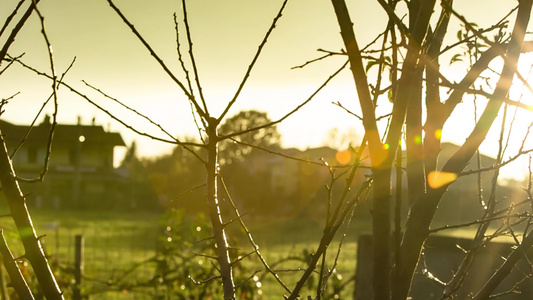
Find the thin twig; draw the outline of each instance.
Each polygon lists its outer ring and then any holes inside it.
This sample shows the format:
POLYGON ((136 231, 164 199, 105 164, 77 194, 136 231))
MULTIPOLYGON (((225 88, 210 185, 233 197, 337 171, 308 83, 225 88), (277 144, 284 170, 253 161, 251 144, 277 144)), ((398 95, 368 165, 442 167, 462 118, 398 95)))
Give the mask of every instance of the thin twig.
POLYGON ((0 116, 2 115, 4 111, 3 107, 8 104, 8 102, 18 95, 20 94, 20 92, 16 92, 16 93, 6 98, 2 98, 0 104, 0 116))
MULTIPOLYGON (((70 85, 64 82, 60 81, 59 84, 64 86, 74 93, 82 98, 106 114, 110 117, 138 135, 143 136, 159 141, 171 144, 175 144, 183 146, 201 147, 203 148, 206 147, 202 144, 188 142, 178 142, 175 140, 170 140, 151 135, 147 133, 142 132, 128 124, 92 100, 87 96, 83 94, 76 89, 70 85)), ((51 76, 32 67, 24 63, 20 60, 17 60, 17 62, 26 68, 34 72, 39 75, 44 77, 51 78, 51 76)), ((200 159, 200 156, 195 155, 200 159)))
MULTIPOLYGON (((55 128, 57 124, 58 102, 58 98, 57 91, 59 87, 58 84, 58 78, 56 72, 52 46, 48 37, 45 27, 44 18, 41 13, 39 9, 35 5, 35 11, 39 17, 41 26, 41 32, 44 38, 48 50, 48 54, 50 66, 50 70, 52 74, 52 86, 53 104, 54 110, 52 114, 52 122, 48 137, 44 167, 40 175, 40 179, 42 180, 47 172, 52 149, 52 145, 55 128)), ((61 78, 70 70, 74 61, 73 61, 61 78)))
POLYGON ((184 84, 173 74, 163 61, 156 53, 152 48, 148 42, 144 39, 134 26, 125 16, 115 5, 112 0, 108 0, 108 2, 111 7, 119 16, 127 26, 131 29, 134 34, 150 53, 163 69, 168 76, 178 85, 187 97, 194 105, 198 112, 202 117, 206 117, 206 114, 199 105, 192 94, 188 91, 184 84))
MULTIPOLYGON (((188 51, 191 62, 193 69, 195 81, 197 86, 199 95, 203 104, 204 112, 207 116, 209 114, 208 111, 206 103, 200 82, 199 75, 196 64, 193 52, 193 44, 189 26, 187 13, 186 6, 186 1, 182 0, 182 2, 184 22, 186 30, 186 34, 188 42, 189 47, 189 51, 188 51)), ((191 92, 192 94, 192 90, 191 88, 191 92)))
POLYGON ((251 73, 252 69, 254 68, 255 64, 259 57, 270 35, 274 29, 278 20, 281 18, 284 9, 288 0, 284 0, 280 9, 278 13, 274 19, 271 25, 262 41, 257 50, 254 57, 249 65, 247 70, 234 96, 228 103, 222 114, 218 117, 218 121, 221 121, 226 115, 230 109, 236 101, 240 94, 251 73))
POLYGON ((172 202, 175 201, 189 193, 200 188, 202 188, 206 186, 206 183, 202 183, 204 184, 200 184, 183 192, 184 193, 179 194, 176 196, 172 197, 170 201, 172 202))
MULTIPOLYGON (((187 83, 190 93, 190 94, 194 96, 194 91, 192 87, 192 83, 190 78, 188 69, 185 65, 181 51, 181 47, 179 33, 179 25, 177 21, 177 16, 174 12, 174 19, 176 35, 177 51, 179 61, 183 72, 184 72, 187 83)), ((189 98, 189 102, 194 123, 198 129, 199 133, 199 137, 204 144, 206 143, 203 137, 202 132, 197 120, 197 114, 194 108, 194 104, 189 98)), ((206 125, 204 121, 203 118, 199 118, 202 122, 205 131, 206 125)))
POLYGON ((343 50, 340 52, 335 52, 322 49, 317 49, 318 53, 319 52, 327 53, 317 58, 307 61, 304 63, 303 64, 292 67, 291 69, 296 69, 303 68, 312 63, 323 60, 326 58, 333 56, 342 55, 346 55, 346 54, 343 50))
POLYGON ((0 50, 0 65, 5 58, 6 58, 8 50, 12 43, 14 42, 17 35, 24 25, 36 7, 37 3, 41 0, 34 0, 36 1, 31 1, 31 2, 28 8, 17 24, 16 24, 12 30, 10 35, 9 36, 5 41, 5 42, 3 46, 0 50))
POLYGON ((452 225, 447 225, 428 230, 430 234, 433 234, 442 231, 455 229, 473 226, 474 225, 478 225, 498 220, 502 220, 507 219, 510 217, 517 218, 523 218, 528 217, 530 216, 526 213, 517 213, 515 214, 510 216, 508 215, 492 217, 460 224, 452 225))
POLYGON ((361 121, 363 121, 363 118, 356 114, 351 111, 345 107, 338 101, 337 102, 333 102, 331 103, 341 108, 347 112, 349 114, 355 117, 361 121))
POLYGON ((233 209, 237 216, 242 228, 245 232, 250 243, 255 250, 255 252, 260 260, 267 270, 284 289, 289 293, 291 293, 291 291, 283 282, 279 277, 277 273, 270 267, 263 256, 259 250, 259 247, 254 240, 251 233, 245 224, 241 217, 241 215, 231 196, 223 178, 223 176, 219 176, 222 186, 227 197, 233 209))
POLYGON ((139 116, 158 128, 165 134, 172 139, 179 143, 181 143, 179 139, 175 137, 170 133, 166 130, 159 124, 154 121, 149 117, 142 113, 127 105, 123 102, 105 93, 105 92, 98 88, 90 84, 84 80, 81 81, 87 86, 96 91, 102 95, 106 98, 111 100, 118 104, 127 110, 132 112, 139 116))
MULTIPOLYGON (((7 66, 0 71, 0 77, 14 62, 14 60, 9 60, 9 62, 7 66)), ((16 57, 18 59, 24 56, 26 54, 24 53, 20 54, 20 55, 16 57)))
POLYGON ((259 126, 254 127, 238 132, 231 133, 226 135, 219 136, 219 140, 229 139, 233 137, 241 135, 261 129, 265 128, 270 127, 277 124, 282 122, 290 116, 298 111, 312 100, 327 84, 347 66, 348 60, 336 71, 329 77, 325 80, 323 84, 312 93, 308 98, 295 108, 291 111, 279 119, 259 126))

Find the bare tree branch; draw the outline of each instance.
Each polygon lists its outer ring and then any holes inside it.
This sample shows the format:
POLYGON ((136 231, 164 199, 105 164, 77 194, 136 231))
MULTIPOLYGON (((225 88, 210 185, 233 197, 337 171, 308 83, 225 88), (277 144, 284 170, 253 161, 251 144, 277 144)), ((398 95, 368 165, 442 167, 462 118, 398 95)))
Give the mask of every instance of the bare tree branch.
POLYGON ((250 75, 252 70, 262 51, 270 35, 274 29, 278 21, 281 17, 284 9, 288 0, 284 0, 278 13, 273 20, 273 21, 265 36, 262 41, 257 50, 254 57, 249 65, 247 70, 234 96, 228 103, 226 107, 222 113, 218 118, 219 122, 224 118, 239 96, 247 80, 250 75))
POLYGON ((281 279, 277 273, 270 267, 261 253, 258 246, 254 240, 251 233, 248 228, 245 224, 240 213, 231 196, 223 178, 223 176, 219 176, 220 180, 225 193, 239 221, 241 226, 245 232, 248 240, 254 249, 254 252, 258 257, 263 265, 267 270, 274 278, 284 289, 286 291, 290 293, 290 290, 281 279))
MULTIPOLYGON (((189 26, 187 13, 186 6, 186 1, 182 0, 183 14, 186 31, 187 41, 188 39, 189 51, 189 55, 193 69, 195 81, 198 89, 198 92, 202 102, 205 115, 206 114, 208 114, 208 110, 201 86, 198 72, 193 52, 193 44, 189 26)), ((191 90, 191 95, 192 93, 192 88, 191 90)))
POLYGON ((0 229, 0 252, 3 258, 3 262, 9 276, 11 280, 11 284, 20 299, 26 299, 33 300, 34 298, 28 285, 18 266, 16 261, 11 251, 8 246, 3 233, 3 229, 0 229))
POLYGON ((127 26, 131 29, 134 34, 150 53, 163 69, 168 76, 178 85, 185 94, 189 100, 193 103, 196 109, 202 118, 207 117, 206 112, 204 112, 197 102, 194 97, 187 89, 184 85, 170 70, 159 56, 157 55, 148 42, 144 39, 133 25, 118 8, 113 2, 112 0, 108 0, 108 2, 113 9, 119 16, 127 26))
POLYGON ((336 71, 318 88, 304 101, 295 108, 289 112, 279 119, 263 125, 250 128, 246 130, 242 131, 219 136, 219 140, 221 141, 226 139, 230 139, 236 136, 242 135, 251 132, 270 127, 279 123, 280 123, 298 111, 312 100, 327 84, 347 66, 348 62, 346 62, 336 71))
MULTIPOLYGON (((31 1, 31 2, 28 8, 24 14, 19 21, 12 30, 11 33, 0 50, 0 66, 2 62, 6 57, 8 50, 11 45, 15 40, 15 38, 26 22, 34 10, 37 4, 41 0, 34 0, 36 1, 31 1)), ((18 7, 15 9, 18 10, 18 7)), ((4 25, 7 26, 7 24, 4 25)))

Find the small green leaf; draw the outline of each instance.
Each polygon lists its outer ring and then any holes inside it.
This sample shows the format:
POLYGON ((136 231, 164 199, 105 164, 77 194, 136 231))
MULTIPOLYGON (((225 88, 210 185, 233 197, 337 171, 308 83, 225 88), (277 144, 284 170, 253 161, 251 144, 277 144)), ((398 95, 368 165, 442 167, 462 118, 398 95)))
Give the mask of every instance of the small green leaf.
POLYGON ((377 64, 377 62, 373 60, 372 60, 368 62, 366 66, 365 71, 368 72, 371 67, 377 64))
POLYGON ((461 54, 456 54, 451 58, 450 63, 450 65, 454 63, 454 62, 463 61, 461 57, 463 55, 461 54))

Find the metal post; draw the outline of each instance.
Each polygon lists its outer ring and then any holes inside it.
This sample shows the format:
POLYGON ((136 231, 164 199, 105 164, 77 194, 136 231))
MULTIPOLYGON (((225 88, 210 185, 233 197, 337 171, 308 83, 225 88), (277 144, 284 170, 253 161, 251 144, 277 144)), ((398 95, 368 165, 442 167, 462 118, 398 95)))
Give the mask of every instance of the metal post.
POLYGON ((75 283, 73 291, 73 300, 81 300, 81 289, 80 291, 81 284, 84 265, 84 254, 83 250, 84 246, 84 239, 82 235, 75 235, 75 258, 74 275, 75 283))

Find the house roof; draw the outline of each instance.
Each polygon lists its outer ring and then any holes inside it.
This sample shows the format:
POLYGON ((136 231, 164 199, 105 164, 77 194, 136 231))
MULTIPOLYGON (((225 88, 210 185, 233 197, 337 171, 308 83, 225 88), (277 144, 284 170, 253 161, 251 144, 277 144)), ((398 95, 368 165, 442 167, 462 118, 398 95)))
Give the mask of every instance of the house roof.
MULTIPOLYGON (((55 126, 54 137, 54 142, 63 143, 74 143, 80 141, 80 137, 83 137, 83 141, 87 143, 98 144, 105 144, 113 146, 125 146, 124 141, 119 133, 115 132, 106 132, 102 126, 98 125, 76 125, 58 124, 55 126)), ((0 130, 7 140, 13 140, 20 141, 26 134, 31 126, 27 125, 16 125, 0 119, 0 130)), ((43 122, 38 125, 33 126, 26 139, 26 142, 33 143, 42 143, 47 141, 50 133, 51 125, 49 117, 46 116, 43 122)))

